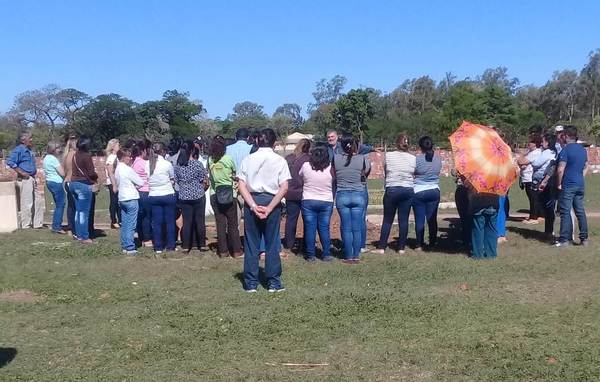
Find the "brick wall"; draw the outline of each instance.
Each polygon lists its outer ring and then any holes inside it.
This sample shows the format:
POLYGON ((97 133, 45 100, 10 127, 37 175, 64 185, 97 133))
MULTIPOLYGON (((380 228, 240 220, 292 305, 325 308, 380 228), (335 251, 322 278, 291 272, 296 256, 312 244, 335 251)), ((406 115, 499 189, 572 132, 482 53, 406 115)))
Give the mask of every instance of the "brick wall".
MULTIPOLYGON (((384 153, 372 152, 369 156, 372 166, 371 178, 383 178, 383 169, 384 153)), ((453 165, 452 154, 450 150, 438 150, 436 153, 442 157, 442 176, 449 176, 453 165)), ((597 147, 593 148, 587 148, 589 164, 593 173, 600 173, 600 148, 597 147)), ((16 177, 14 172, 6 167, 5 158, 0 161, 0 181, 5 181, 14 180, 16 177)), ((103 185, 106 177, 104 169, 105 157, 94 157, 93 160, 101 183, 103 185)), ((43 171, 38 171, 37 177, 42 193, 44 188, 44 182, 43 171)), ((38 157, 38 169, 41 169, 41 159, 38 157)))

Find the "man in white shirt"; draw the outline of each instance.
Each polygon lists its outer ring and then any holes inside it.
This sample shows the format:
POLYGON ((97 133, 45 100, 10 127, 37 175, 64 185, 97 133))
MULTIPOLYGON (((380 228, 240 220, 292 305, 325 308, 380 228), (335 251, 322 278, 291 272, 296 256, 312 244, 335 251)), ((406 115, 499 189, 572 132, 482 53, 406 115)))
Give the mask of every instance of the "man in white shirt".
POLYGON ((288 182, 291 177, 287 163, 284 158, 274 152, 273 148, 276 140, 276 135, 272 129, 263 129, 259 135, 259 148, 255 153, 251 154, 242 161, 238 170, 239 186, 239 191, 245 201, 244 216, 244 289, 250 293, 256 292, 259 281, 259 254, 261 235, 265 238, 265 273, 269 292, 280 292, 285 290, 281 281, 282 272, 280 254, 281 241, 280 236, 281 206, 280 202, 287 192, 288 182))

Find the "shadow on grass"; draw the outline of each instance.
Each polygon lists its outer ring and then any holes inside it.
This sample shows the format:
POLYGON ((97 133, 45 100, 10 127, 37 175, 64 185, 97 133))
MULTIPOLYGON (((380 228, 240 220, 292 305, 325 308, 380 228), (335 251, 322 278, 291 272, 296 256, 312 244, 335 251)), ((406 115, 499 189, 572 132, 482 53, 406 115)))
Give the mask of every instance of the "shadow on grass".
MULTIPOLYGON (((266 277, 264 269, 264 267, 259 267, 259 283, 263 288, 268 289, 269 287, 266 277)), ((243 272, 239 272, 234 275, 234 276, 240 283, 243 289, 244 288, 245 290, 244 280, 244 276, 243 272)))
POLYGON ((509 226, 507 229, 510 232, 516 233, 526 239, 534 239, 544 243, 548 243, 548 239, 545 233, 541 231, 520 227, 509 226))
POLYGON ((1 368, 7 365, 16 357, 17 353, 18 353, 16 348, 7 348, 1 347, 0 350, 0 368, 1 368))

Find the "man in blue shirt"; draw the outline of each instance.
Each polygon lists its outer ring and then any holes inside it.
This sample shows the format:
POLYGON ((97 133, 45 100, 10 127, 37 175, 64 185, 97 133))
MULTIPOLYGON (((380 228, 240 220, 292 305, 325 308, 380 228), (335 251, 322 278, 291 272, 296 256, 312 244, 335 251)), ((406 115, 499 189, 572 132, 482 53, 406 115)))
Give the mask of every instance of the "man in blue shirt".
POLYGON ((226 147, 226 154, 232 157, 236 167, 236 171, 239 170, 242 160, 248 156, 253 146, 247 142, 249 137, 249 130, 246 128, 239 128, 235 134, 236 142, 226 147))
POLYGON ((19 213, 19 222, 20 228, 42 228, 43 224, 43 219, 44 199, 37 189, 37 183, 35 177, 37 171, 36 167, 35 156, 31 149, 32 147, 32 139, 30 133, 22 133, 19 138, 20 143, 10 154, 7 160, 7 166, 14 170, 17 175, 16 187, 18 194, 17 202, 19 213))
MULTIPOLYGON (((339 153, 340 154, 344 153, 338 141, 339 136, 336 130, 328 130, 327 133, 328 152, 330 161, 333 161, 334 155, 339 153)), ((370 145, 360 144, 358 148, 358 154, 366 155, 373 151, 374 151, 373 146, 370 145)))
POLYGON ((560 190, 559 205, 561 218, 560 229, 560 236, 556 246, 559 247, 569 246, 573 233, 573 225, 570 214, 571 208, 573 208, 578 221, 580 244, 584 246, 588 245, 588 229, 586 216, 584 206, 585 182, 584 177, 588 170, 587 159, 587 152, 581 145, 577 143, 577 130, 575 126, 565 126, 564 131, 566 143, 558 157, 557 179, 558 189, 560 190))

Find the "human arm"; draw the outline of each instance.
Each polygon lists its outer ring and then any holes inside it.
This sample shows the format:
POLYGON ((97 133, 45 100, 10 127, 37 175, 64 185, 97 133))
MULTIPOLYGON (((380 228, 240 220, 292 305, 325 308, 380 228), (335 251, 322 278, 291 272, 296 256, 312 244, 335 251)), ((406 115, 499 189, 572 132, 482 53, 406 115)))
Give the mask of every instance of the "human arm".
POLYGON ((143 186, 144 185, 144 181, 142 179, 136 172, 133 168, 127 167, 127 171, 126 175, 131 182, 138 188, 143 186))
POLYGON ((560 191, 562 188, 562 180, 564 175, 564 171, 566 166, 566 162, 562 161, 560 162, 559 163, 557 169, 557 187, 560 191))
POLYGON ((10 154, 8 158, 7 157, 6 165, 12 169, 17 173, 17 175, 25 179, 29 179, 30 175, 19 167, 19 166, 21 155, 22 150, 19 148, 22 146, 17 146, 10 154))
POLYGON ((372 145, 364 144, 360 144, 358 150, 358 154, 366 155, 370 153, 371 152, 375 151, 372 145))
POLYGON ((277 205, 278 205, 286 194, 288 189, 288 180, 284 180, 279 186, 279 189, 271 201, 267 206, 259 206, 255 207, 257 215, 262 219, 266 219, 277 205))
POLYGON ((260 217, 260 216, 257 210, 257 205, 248 189, 245 181, 240 179, 239 181, 238 179, 238 191, 243 198, 245 203, 249 206, 250 210, 256 214, 260 217))

